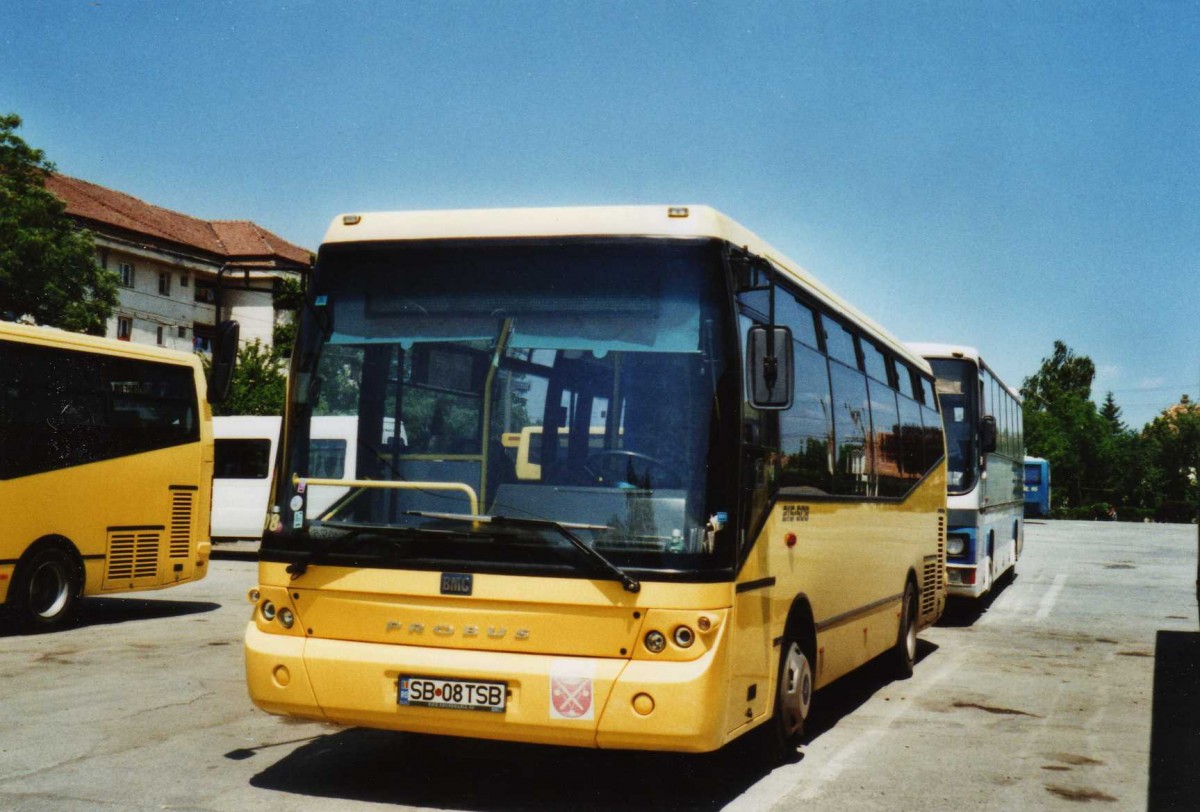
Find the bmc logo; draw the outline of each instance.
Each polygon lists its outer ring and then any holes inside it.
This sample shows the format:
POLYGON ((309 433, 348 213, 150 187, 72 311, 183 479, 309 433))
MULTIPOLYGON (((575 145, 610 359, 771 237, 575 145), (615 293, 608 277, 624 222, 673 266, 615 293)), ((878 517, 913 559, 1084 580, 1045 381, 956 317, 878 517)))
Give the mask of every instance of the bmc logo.
POLYGON ((443 573, 441 576, 441 594, 470 596, 472 594, 473 582, 473 576, 469 574, 443 573))

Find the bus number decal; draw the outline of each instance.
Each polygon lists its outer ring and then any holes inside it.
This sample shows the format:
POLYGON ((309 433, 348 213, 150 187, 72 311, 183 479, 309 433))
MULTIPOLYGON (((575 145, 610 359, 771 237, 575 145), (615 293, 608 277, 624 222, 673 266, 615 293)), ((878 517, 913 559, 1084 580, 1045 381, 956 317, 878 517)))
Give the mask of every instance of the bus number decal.
POLYGON ((783 506, 782 522, 787 523, 808 522, 810 513, 809 505, 792 505, 788 504, 783 506))

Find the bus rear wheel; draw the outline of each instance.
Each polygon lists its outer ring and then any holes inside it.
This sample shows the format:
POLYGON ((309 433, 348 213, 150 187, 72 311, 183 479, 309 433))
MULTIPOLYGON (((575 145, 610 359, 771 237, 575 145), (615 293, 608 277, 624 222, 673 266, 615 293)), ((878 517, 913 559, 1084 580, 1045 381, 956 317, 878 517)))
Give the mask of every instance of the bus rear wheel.
POLYGON ((905 589, 896 643, 891 655, 893 669, 896 679, 908 679, 913 675, 916 654, 918 621, 917 614, 917 594, 913 583, 909 580, 905 589))
POLYGON ((18 629, 27 632, 49 631, 70 624, 77 612, 82 583, 78 568, 70 553, 57 546, 42 546, 31 552, 18 566, 8 601, 18 629))

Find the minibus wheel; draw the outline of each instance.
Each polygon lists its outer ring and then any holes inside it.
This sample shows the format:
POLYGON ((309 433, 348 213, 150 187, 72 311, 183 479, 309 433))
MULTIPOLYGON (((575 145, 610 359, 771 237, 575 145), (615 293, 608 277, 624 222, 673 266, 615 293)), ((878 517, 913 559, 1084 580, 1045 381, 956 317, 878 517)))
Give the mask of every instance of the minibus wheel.
POLYGON ((800 741, 811 706, 813 687, 813 675, 810 660, 796 637, 789 633, 783 641, 775 703, 775 712, 769 726, 769 760, 778 761, 786 758, 800 741))
POLYGON ((47 631, 67 625, 74 617, 77 610, 81 588, 81 577, 76 563, 70 553, 55 545, 43 545, 32 550, 18 565, 8 601, 19 629, 28 632, 47 631))
POLYGON ((908 679, 913 675, 916 654, 918 621, 917 614, 917 596, 915 587, 911 580, 906 585, 902 605, 901 615, 896 644, 892 653, 892 661, 896 679, 908 679))

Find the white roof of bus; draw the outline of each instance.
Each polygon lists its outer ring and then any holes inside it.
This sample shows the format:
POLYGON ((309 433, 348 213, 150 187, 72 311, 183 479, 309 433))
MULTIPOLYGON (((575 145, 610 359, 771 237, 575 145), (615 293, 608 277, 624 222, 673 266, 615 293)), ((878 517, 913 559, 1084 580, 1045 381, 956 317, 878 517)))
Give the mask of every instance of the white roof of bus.
POLYGON ((618 237, 707 237, 723 240, 769 259, 790 274, 797 283, 834 312, 848 318, 888 344, 889 349, 928 374, 927 362, 884 328, 844 300, 809 273, 741 225, 711 207, 699 205, 581 207, 454 210, 352 213, 335 217, 326 233, 324 244, 357 242, 480 238, 565 237, 611 236, 618 237))
POLYGON ((907 345, 909 349, 927 359, 936 358, 959 359, 966 359, 989 370, 1006 391, 1021 403, 1022 399, 1019 392, 1000 379, 982 357, 976 348, 963 345, 935 343, 923 343, 909 342, 907 345))

